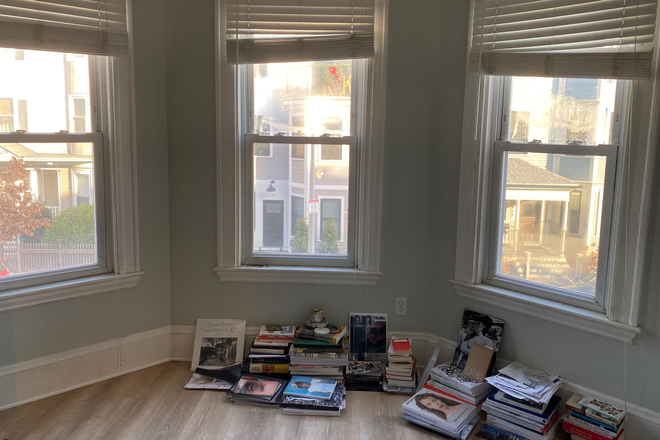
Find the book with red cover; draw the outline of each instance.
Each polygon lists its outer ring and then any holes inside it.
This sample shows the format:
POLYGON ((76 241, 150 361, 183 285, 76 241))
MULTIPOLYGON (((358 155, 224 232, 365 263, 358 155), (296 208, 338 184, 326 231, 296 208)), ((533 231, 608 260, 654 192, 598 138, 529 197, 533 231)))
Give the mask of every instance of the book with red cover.
POLYGON ((410 342, 408 338, 393 338, 392 340, 392 344, 395 354, 400 355, 398 354, 403 354, 409 352, 413 351, 412 350, 410 342))
POLYGON ((571 434, 574 434, 583 438, 587 440, 618 440, 621 436, 626 429, 622 429, 620 433, 616 437, 612 439, 599 434, 574 425, 567 420, 564 420, 562 426, 565 431, 571 434))

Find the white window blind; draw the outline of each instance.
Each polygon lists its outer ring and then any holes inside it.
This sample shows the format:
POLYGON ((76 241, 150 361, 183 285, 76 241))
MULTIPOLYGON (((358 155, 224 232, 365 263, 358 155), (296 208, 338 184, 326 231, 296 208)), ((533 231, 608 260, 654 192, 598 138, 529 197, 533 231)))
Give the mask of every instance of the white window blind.
POLYGON ((125 0, 3 0, 0 4, 0 47, 88 54, 97 55, 124 56, 128 54, 128 38, 125 0))
POLYGON ((568 77, 617 78, 648 78, 651 70, 652 51, 656 32, 657 0, 474 0, 470 70, 487 74, 502 75, 568 77))
POLYGON ((227 53, 228 62, 244 64, 282 62, 312 61, 374 57, 374 0, 228 0, 226 13, 227 53))

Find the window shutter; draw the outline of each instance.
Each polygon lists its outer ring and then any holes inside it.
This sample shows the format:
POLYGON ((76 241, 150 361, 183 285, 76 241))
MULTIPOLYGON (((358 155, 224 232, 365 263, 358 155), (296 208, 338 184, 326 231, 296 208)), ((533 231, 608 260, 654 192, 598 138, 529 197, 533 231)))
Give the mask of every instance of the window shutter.
POLYGON ((228 62, 244 64, 329 60, 374 57, 374 0, 228 0, 226 15, 227 40, 226 45, 228 62))
POLYGON ((648 78, 651 72, 652 52, 656 30, 657 0, 475 0, 473 12, 472 40, 470 58, 470 69, 486 74, 499 75, 609 78, 648 78))
POLYGON ((96 55, 123 56, 128 55, 128 38, 125 0, 3 0, 0 6, 0 47, 35 50, 39 50, 96 55))

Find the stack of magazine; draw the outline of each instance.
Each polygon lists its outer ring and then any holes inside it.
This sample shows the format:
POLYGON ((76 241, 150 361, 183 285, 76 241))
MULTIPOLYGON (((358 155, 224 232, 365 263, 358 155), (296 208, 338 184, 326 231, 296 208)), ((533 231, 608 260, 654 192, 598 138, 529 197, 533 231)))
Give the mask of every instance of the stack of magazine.
POLYGON ((295 326, 267 325, 263 325, 260 330, 259 334, 250 348, 249 359, 249 372, 255 374, 289 374, 289 359, 288 350, 294 338, 295 326))
POLYGON ((624 440, 625 423, 627 412, 623 409, 600 399, 575 393, 566 403, 566 407, 570 412, 563 422, 563 429, 570 434, 571 440, 624 440))
POLYGON ((348 366, 345 383, 347 390, 356 391, 383 391, 383 372, 380 362, 362 361, 351 361, 348 366))
POLYGON ((283 391, 287 382, 281 379, 251 375, 243 375, 238 381, 227 393, 231 402, 241 405, 254 406, 271 408, 280 406, 283 399, 283 391))
POLYGON ((562 379, 555 375, 537 370, 517 361, 500 370, 498 375, 485 379, 498 389, 493 391, 484 403, 483 408, 487 413, 487 422, 492 425, 521 435, 530 440, 547 440, 553 438, 559 426, 559 415, 556 411, 561 399, 555 394, 562 384, 562 379))
POLYGON ((479 405, 487 398, 494 388, 487 382, 479 383, 463 375, 462 370, 448 362, 437 366, 431 370, 430 378, 425 386, 433 389, 438 392, 449 396, 472 405, 479 405))
POLYGON ((348 364, 348 344, 346 340, 340 340, 338 344, 327 343, 312 340, 296 339, 289 352, 290 360, 290 374, 295 375, 321 377, 333 379, 344 379, 345 368, 348 364))
POLYGON ((432 430, 452 440, 465 440, 469 435, 479 419, 479 408, 452 398, 440 394, 432 390, 424 388, 408 400, 402 406, 403 418, 411 422, 432 430))
POLYGON ((284 398, 282 404, 283 414, 300 415, 340 416, 342 409, 346 407, 345 390, 343 384, 337 380, 300 376, 293 376, 291 380, 284 391, 284 398))

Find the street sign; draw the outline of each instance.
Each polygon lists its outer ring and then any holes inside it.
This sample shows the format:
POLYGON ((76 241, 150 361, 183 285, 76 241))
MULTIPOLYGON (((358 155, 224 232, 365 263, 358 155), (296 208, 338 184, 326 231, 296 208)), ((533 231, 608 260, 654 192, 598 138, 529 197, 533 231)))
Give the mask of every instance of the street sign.
POLYGON ((320 203, 319 199, 311 199, 313 200, 308 200, 308 213, 310 214, 314 214, 319 212, 319 205, 320 203))

